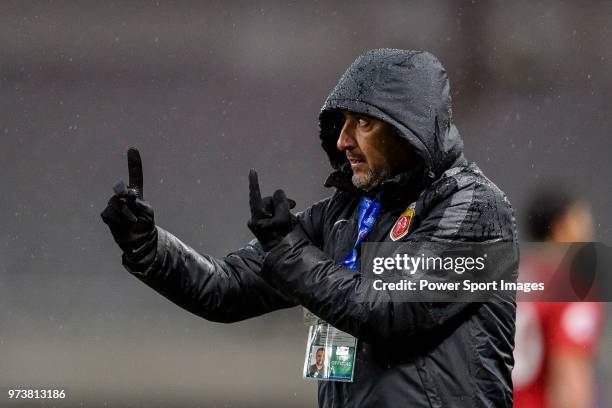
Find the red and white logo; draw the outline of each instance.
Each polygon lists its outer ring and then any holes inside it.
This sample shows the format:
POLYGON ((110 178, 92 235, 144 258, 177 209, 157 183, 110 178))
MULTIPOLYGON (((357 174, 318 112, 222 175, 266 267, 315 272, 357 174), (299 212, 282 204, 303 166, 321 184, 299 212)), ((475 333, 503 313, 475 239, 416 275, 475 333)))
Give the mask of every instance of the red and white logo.
POLYGON ((390 237, 392 241, 396 241, 406 236, 409 230, 412 218, 413 218, 415 210, 415 203, 413 203, 403 212, 395 223, 390 233, 390 237))

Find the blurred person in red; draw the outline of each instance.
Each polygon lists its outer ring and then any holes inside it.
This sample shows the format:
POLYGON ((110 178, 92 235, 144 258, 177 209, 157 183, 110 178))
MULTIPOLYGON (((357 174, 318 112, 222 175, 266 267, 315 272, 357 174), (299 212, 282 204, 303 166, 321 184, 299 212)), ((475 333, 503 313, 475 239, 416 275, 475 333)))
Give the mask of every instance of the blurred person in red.
MULTIPOLYGON (((522 408, 541 407, 592 407, 594 403, 594 388, 593 361, 603 322, 603 304, 591 302, 518 302, 515 345, 515 366, 513 371, 514 395, 514 406, 522 408)), ((553 183, 556 188, 540 189, 533 197, 527 211, 526 228, 532 241, 565 243, 591 241, 593 237, 593 221, 590 207, 587 202, 571 194, 568 189, 553 183)), ((534 275, 546 274, 545 269, 550 267, 548 257, 525 257, 521 262, 521 273, 534 275)))

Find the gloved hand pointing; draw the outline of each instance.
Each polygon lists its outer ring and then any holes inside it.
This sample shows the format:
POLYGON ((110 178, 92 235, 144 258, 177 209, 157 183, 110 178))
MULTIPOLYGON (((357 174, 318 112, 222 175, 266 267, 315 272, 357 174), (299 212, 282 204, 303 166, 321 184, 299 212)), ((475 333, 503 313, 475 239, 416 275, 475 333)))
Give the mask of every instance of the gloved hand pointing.
POLYGON ((108 225, 115 240, 129 260, 134 261, 140 259, 148 253, 150 248, 155 246, 157 238, 154 220, 154 213, 152 207, 143 200, 143 175, 141 159, 138 150, 134 148, 130 148, 127 153, 129 177, 129 184, 127 188, 121 179, 113 188, 115 193, 110 199, 107 206, 101 214, 102 220, 108 225))
POLYGON ((297 219, 289 210, 295 207, 295 201, 287 198, 283 190, 276 190, 272 197, 266 197, 262 199, 259 185, 257 171, 251 170, 249 174, 249 200, 251 212, 251 218, 247 224, 249 228, 253 233, 260 243, 265 251, 269 251, 281 241, 288 233, 292 231, 297 219))

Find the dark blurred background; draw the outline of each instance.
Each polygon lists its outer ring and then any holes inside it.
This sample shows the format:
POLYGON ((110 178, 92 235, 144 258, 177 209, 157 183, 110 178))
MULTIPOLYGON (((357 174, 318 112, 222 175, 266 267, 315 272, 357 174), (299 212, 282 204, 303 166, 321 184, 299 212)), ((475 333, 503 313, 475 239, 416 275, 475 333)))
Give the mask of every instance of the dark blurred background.
MULTIPOLYGON (((612 2, 515 1, 379 2, 93 2, 37 2, 5 1, 0 4, 0 392, 0 405, 7 404, 7 388, 62 388, 69 394, 65 405, 200 406, 313 406, 317 387, 301 378, 306 335, 297 307, 233 325, 213 324, 184 312, 130 276, 120 265, 120 252, 99 216, 118 178, 127 178, 125 150, 136 145, 143 155, 145 197, 155 206, 157 223, 200 251, 221 256, 248 241, 247 169, 257 167, 264 194, 282 186, 301 209, 331 193, 321 186, 331 169, 318 141, 318 110, 345 68, 364 50, 381 47, 428 50, 436 54, 447 68, 454 91, 454 119, 463 137, 468 159, 476 161, 489 177, 505 191, 520 213, 534 186, 557 178, 571 182, 593 205, 596 238, 609 245, 612 241, 610 176, 612 72, 612 2)), ((607 326, 598 361, 598 382, 602 384, 612 381, 612 325, 607 326)))

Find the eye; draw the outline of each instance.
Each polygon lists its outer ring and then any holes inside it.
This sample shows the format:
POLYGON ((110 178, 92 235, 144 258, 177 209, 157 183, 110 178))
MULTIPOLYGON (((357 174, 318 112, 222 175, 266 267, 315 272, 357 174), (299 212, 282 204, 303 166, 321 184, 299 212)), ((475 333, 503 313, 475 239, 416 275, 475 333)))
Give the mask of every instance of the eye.
POLYGON ((363 127, 369 127, 371 124, 371 120, 366 117, 361 116, 359 117, 358 118, 358 126, 363 127))

